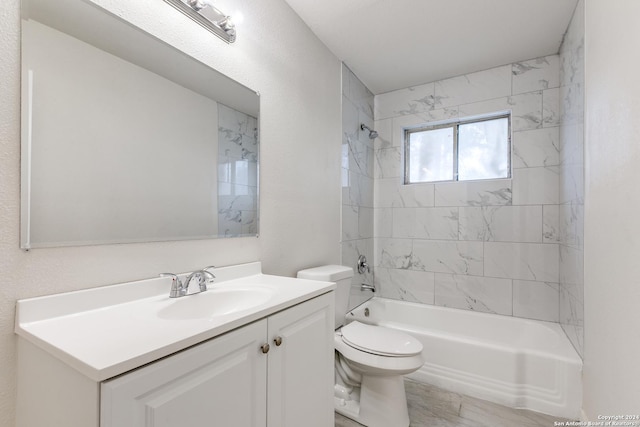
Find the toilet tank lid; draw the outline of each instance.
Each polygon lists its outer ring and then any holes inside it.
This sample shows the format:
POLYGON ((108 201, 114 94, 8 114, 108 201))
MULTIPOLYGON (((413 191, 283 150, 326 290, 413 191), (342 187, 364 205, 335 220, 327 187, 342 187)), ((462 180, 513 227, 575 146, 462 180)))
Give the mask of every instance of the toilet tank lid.
POLYGON ((353 277, 353 270, 352 268, 340 265, 326 265, 302 270, 297 273, 298 278, 304 279, 334 282, 340 280, 353 277))

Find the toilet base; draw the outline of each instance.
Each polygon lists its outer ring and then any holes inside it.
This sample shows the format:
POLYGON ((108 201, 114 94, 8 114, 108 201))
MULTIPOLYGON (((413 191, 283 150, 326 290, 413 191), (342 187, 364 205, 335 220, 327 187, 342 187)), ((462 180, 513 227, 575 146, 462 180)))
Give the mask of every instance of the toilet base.
POLYGON ((371 376, 363 375, 361 387, 352 391, 350 401, 335 396, 334 400, 336 412, 361 424, 368 427, 408 427, 410 423, 407 406, 403 375, 391 376, 371 376))

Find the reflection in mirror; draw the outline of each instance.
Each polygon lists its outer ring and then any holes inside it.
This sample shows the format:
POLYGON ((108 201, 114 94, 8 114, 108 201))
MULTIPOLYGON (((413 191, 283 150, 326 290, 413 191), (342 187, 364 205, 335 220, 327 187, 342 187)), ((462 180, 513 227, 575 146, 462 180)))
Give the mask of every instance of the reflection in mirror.
MULTIPOLYGON (((258 121, 259 99, 256 93, 92 4, 81 0, 23 0, 22 28, 22 219, 21 244, 23 248, 190 239, 255 235, 258 231, 258 170, 259 150, 258 121)), ((171 7, 161 2, 158 7, 171 7)))

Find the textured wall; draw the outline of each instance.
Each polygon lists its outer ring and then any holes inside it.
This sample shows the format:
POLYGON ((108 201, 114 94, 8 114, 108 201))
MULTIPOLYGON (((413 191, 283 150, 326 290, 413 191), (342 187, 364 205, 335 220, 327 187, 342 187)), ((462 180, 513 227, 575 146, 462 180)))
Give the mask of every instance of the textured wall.
POLYGON ((14 311, 16 299, 151 277, 162 271, 182 272, 211 264, 222 265, 261 260, 267 273, 294 275, 298 269, 320 264, 340 262, 340 160, 341 122, 340 63, 310 31, 282 0, 240 0, 234 4, 244 15, 244 22, 238 26, 238 41, 229 46, 164 3, 156 1, 95 0, 101 5, 261 94, 260 237, 214 240, 41 249, 25 253, 19 249, 20 161, 20 33, 20 0, 0 1, 0 75, 0 213, 0 360, 0 426, 14 425, 15 377, 15 337, 13 333, 14 311))
POLYGON ((552 55, 378 95, 375 99, 375 118, 380 137, 376 140, 375 161, 375 279, 382 296, 429 304, 552 321, 559 321, 559 222, 559 56, 552 55), (511 179, 403 185, 403 128, 497 112, 512 110, 512 159, 513 175, 511 179))
POLYGON ((640 35, 637 19, 640 14, 640 2, 630 1, 585 0, 585 152, 584 329, 584 408, 589 418, 595 421, 599 415, 637 415, 640 411, 640 367, 638 356, 640 352, 640 280, 640 222, 637 217, 640 206, 639 179, 640 150, 638 118, 640 114, 640 82, 638 75, 640 56, 630 53, 637 45, 640 35))
POLYGON ((577 7, 561 48, 561 97, 560 204, 559 216, 560 254, 560 323, 579 354, 583 356, 584 296, 584 120, 584 80, 585 76, 584 51, 584 1, 580 1, 577 7))

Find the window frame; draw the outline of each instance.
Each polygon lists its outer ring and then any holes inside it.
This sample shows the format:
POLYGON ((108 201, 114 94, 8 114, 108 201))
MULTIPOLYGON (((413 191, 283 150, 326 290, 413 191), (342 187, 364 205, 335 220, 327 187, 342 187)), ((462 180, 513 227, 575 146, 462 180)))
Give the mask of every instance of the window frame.
POLYGON ((403 129, 404 159, 404 172, 403 181, 404 185, 458 182, 466 182, 481 181, 501 179, 510 179, 512 176, 512 125, 511 112, 500 112, 478 117, 472 117, 451 121, 417 126, 403 129), (474 179, 472 180, 459 180, 458 138, 459 134, 459 127, 462 125, 500 119, 507 118, 507 157, 508 161, 507 176, 503 177, 474 179), (411 134, 421 132, 435 130, 446 128, 453 128, 453 179, 449 180, 431 181, 410 181, 410 148, 409 139, 411 134))

